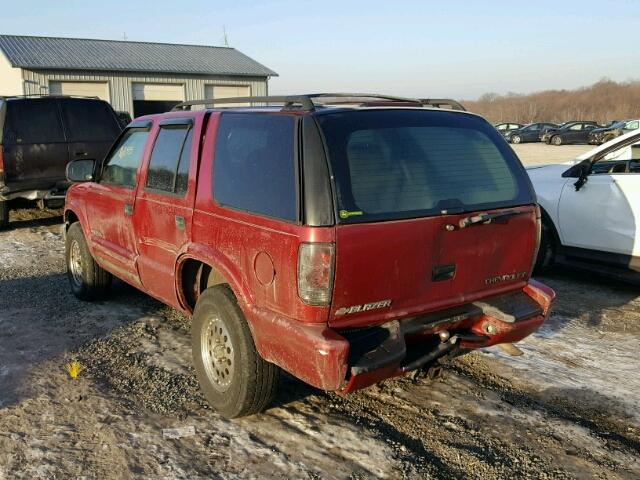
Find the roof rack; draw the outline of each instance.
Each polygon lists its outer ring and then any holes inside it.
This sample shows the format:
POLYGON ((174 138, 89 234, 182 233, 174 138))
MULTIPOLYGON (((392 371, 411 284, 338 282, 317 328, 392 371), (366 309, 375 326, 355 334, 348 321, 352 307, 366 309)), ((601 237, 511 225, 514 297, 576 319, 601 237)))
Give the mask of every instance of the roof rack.
POLYGON ((424 106, 429 106, 439 108, 447 107, 450 109, 455 110, 466 111, 466 108, 462 104, 455 100, 449 99, 420 99, 421 104, 424 106))
POLYGON ((73 95, 55 94, 51 94, 45 93, 47 94, 37 94, 15 95, 0 95, 0 99, 28 98, 40 98, 44 97, 53 98, 74 98, 97 99, 101 99, 97 96, 89 96, 73 95))
POLYGON ((244 103, 282 104, 282 110, 315 111, 317 106, 330 105, 341 105, 378 106, 391 106, 401 104, 405 106, 427 106, 440 108, 444 106, 454 110, 466 110, 458 101, 447 99, 418 99, 384 95, 374 94, 342 93, 316 93, 291 96, 255 96, 194 100, 182 102, 173 107, 172 111, 179 111, 190 110, 192 106, 201 105, 208 106, 244 103))

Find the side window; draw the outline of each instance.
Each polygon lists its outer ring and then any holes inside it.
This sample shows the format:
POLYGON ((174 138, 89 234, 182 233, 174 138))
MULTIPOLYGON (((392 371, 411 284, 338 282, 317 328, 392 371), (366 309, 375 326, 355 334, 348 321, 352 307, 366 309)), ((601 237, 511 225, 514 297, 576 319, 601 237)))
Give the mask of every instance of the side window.
POLYGON ((295 119, 291 116, 271 114, 260 114, 224 113, 221 117, 216 142, 213 178, 213 192, 215 201, 220 205, 290 221, 297 220, 297 188, 294 147, 295 137, 295 119))
POLYGON ((636 121, 630 121, 632 122, 628 122, 624 128, 627 129, 632 130, 640 128, 640 122, 636 121))
POLYGON ((569 130, 574 131, 578 131, 582 130, 582 124, 575 124, 569 128, 569 130))
POLYGON ((62 115, 67 132, 67 137, 70 142, 112 142, 119 134, 121 130, 116 118, 108 105, 104 101, 84 99, 71 98, 60 100, 62 115))
POLYGON ((147 188, 164 192, 184 195, 187 189, 192 131, 189 125, 161 127, 154 145, 149 164, 146 183, 147 188))
POLYGON ((146 141, 149 133, 148 129, 133 128, 126 131, 115 148, 105 162, 100 180, 100 183, 104 183, 129 188, 134 188, 136 184, 136 178, 137 170, 140 164, 146 141))
POLYGON ((531 130, 534 131, 539 131, 541 127, 541 125, 539 124, 535 124, 531 126, 531 130))
POLYGON ((59 113, 56 102, 50 99, 27 99, 25 100, 15 100, 7 101, 7 107, 3 143, 12 144, 33 144, 65 142, 59 113))

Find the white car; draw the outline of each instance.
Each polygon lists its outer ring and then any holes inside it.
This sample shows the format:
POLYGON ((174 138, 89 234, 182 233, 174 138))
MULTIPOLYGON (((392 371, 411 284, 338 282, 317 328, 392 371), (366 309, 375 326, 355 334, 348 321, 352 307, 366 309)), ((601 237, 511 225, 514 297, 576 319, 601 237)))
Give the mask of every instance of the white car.
POLYGON ((637 283, 640 279, 640 130, 635 130, 593 149, 569 163, 526 167, 535 189, 542 212, 542 236, 536 267, 540 269, 554 262, 571 264, 637 283))

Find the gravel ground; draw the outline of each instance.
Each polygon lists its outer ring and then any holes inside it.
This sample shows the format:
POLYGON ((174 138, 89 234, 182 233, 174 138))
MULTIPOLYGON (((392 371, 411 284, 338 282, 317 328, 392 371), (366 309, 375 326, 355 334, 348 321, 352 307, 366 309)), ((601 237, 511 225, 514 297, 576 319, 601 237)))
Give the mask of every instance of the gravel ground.
POLYGON ((95 303, 81 303, 70 294, 64 270, 59 211, 20 211, 12 212, 12 226, 0 235, 0 480, 15 478, 433 478, 501 479, 506 478, 640 478, 640 360, 636 353, 640 331, 640 293, 637 288, 560 269, 541 279, 556 289, 559 298, 549 322, 536 334, 518 345, 526 352, 522 357, 506 357, 494 348, 471 354, 451 362, 441 382, 392 380, 343 398, 314 389, 286 376, 273 409, 252 417, 229 422, 208 409, 200 393, 190 364, 189 319, 119 282, 109 300, 95 303), (68 376, 63 366, 74 359, 84 367, 76 381, 68 376))
POLYGON ((556 163, 566 162, 574 159, 580 155, 596 147, 592 145, 566 145, 558 146, 548 145, 541 143, 526 143, 524 144, 511 145, 514 150, 524 164, 529 165, 556 163))

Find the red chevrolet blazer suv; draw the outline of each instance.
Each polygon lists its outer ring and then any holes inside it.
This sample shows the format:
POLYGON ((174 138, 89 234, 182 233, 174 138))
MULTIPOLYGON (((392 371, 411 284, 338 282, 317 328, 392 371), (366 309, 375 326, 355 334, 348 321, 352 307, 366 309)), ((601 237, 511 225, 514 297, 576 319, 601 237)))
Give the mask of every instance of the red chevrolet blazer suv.
POLYGON ((78 298, 89 300, 104 297, 113 275, 192 317, 193 362, 203 392, 215 410, 231 418, 265 410, 275 394, 281 369, 316 387, 344 394, 394 376, 437 371, 443 361, 479 348, 517 342, 538 329, 548 316, 555 293, 530 277, 540 239, 540 214, 532 187, 522 164, 498 132, 485 119, 458 109, 456 103, 353 94, 318 94, 289 97, 247 97, 215 101, 213 108, 192 109, 214 101, 184 102, 170 112, 135 119, 121 134, 104 161, 76 160, 67 165, 68 180, 76 182, 67 192, 65 212, 66 258, 71 289, 78 298))

